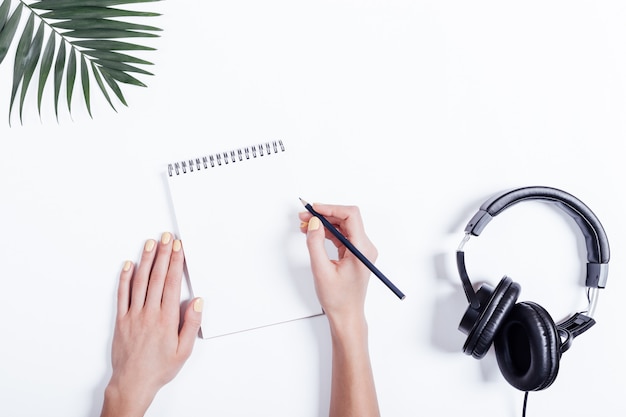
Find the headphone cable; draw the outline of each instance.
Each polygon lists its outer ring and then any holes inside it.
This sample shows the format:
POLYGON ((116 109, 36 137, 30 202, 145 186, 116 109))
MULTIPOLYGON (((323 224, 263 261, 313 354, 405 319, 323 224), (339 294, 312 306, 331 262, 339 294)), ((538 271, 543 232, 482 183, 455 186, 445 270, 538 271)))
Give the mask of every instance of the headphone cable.
POLYGON ((528 397, 529 392, 527 390, 524 395, 523 408, 522 413, 522 417, 526 417, 526 409, 528 397))

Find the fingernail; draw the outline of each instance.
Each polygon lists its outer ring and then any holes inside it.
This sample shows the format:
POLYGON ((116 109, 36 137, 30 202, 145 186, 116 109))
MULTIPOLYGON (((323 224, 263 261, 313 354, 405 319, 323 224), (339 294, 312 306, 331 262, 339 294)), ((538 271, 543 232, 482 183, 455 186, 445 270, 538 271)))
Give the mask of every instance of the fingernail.
POLYGON ((198 298, 194 301, 193 306, 193 310, 196 312, 202 312, 203 308, 203 300, 202 298, 198 298))
POLYGON ((130 261, 126 261, 123 266, 123 270, 124 272, 128 272, 131 268, 132 266, 132 262, 130 261))
POLYGON ((173 251, 175 252, 179 252, 181 248, 181 241, 177 239, 175 239, 173 245, 173 251))
POLYGON ((171 234, 168 232, 166 232, 162 234, 161 241, 162 244, 167 244, 169 243, 171 239, 171 234))
POLYGON ((308 226, 308 222, 301 222, 300 224, 300 228, 307 228, 308 226))
POLYGON ((308 223, 308 231, 313 231, 319 229, 321 223, 319 219, 320 218, 314 217, 311 218, 308 223))
POLYGON ((153 249, 155 245, 155 241, 151 239, 145 243, 144 250, 147 252, 151 252, 153 249))

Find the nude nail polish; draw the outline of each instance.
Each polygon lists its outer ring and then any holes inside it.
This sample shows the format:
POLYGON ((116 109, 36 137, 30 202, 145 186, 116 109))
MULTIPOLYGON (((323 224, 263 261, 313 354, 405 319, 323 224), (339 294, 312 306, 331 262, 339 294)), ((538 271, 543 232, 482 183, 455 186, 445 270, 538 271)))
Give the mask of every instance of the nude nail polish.
POLYGON ((124 272, 128 272, 131 268, 132 266, 132 262, 130 261, 126 261, 123 266, 123 270, 124 272))
POLYGON ((168 232, 166 232, 162 234, 161 241, 162 244, 168 244, 171 240, 172 237, 170 233, 168 232))
POLYGON ((151 239, 145 242, 144 250, 147 252, 151 252, 154 248, 155 244, 155 241, 151 239))
POLYGON ((320 226, 321 222, 320 221, 317 217, 313 216, 309 221, 308 226, 308 231, 312 231, 317 230, 320 226))

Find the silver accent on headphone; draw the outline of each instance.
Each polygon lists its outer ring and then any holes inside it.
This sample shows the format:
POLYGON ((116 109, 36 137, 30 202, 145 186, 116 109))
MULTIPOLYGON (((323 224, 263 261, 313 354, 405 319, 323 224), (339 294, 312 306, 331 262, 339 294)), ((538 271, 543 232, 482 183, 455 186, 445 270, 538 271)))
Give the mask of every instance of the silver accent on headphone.
POLYGON ((460 243, 457 249, 458 252, 462 252, 463 250, 464 245, 468 242, 471 236, 471 234, 470 233, 466 233, 464 237, 460 243))
POLYGON ((589 317, 593 318, 597 305, 599 294, 599 288, 589 288, 588 296, 589 298, 589 304, 588 309, 586 315, 589 317))

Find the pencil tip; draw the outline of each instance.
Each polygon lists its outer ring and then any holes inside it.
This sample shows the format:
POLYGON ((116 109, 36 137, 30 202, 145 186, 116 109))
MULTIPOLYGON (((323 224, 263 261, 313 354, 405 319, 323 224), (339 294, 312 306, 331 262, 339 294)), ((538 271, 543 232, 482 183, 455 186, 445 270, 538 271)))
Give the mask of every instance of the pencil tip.
POLYGON ((299 197, 299 199, 304 206, 306 206, 308 203, 306 201, 299 197))

